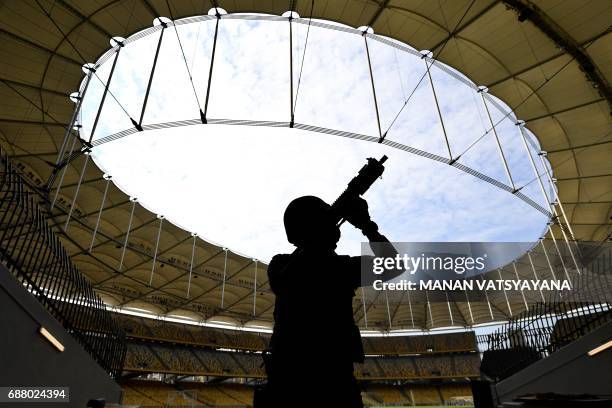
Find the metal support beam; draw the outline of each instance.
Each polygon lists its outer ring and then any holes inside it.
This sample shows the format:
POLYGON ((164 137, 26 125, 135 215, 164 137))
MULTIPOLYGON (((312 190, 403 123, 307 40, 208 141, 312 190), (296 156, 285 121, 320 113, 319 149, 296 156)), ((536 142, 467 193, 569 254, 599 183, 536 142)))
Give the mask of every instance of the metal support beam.
MULTIPOLYGON (((39 121, 33 121, 13 119, 1 118, 0 123, 15 124, 30 126, 49 126, 60 127, 64 129, 70 125, 65 123, 58 123, 39 121)), ((57 152, 52 153, 57 155, 57 152)))
POLYGON ((473 16, 460 27, 457 27, 454 31, 450 33, 443 39, 431 47, 430 50, 433 52, 444 44, 452 38, 470 26, 490 10, 494 8, 498 4, 498 0, 492 2, 479 12, 473 16))
POLYGON ((162 27, 156 50, 153 61, 153 63, 148 83, 144 98, 143 104, 138 124, 133 123, 137 130, 141 131, 143 130, 142 125, 144 116, 146 109, 147 104, 154 75, 161 46, 164 34, 167 24, 162 21, 162 27))
POLYGON ((86 22, 95 29, 106 38, 114 37, 109 32, 102 27, 91 20, 91 18, 83 14, 78 10, 71 5, 67 3, 63 0, 56 0, 61 6, 70 12, 75 16, 82 20, 82 22, 86 22))
POLYGON ((364 291, 363 287, 361 287, 361 296, 363 311, 363 315, 365 326, 366 330, 368 326, 367 313, 366 303, 364 291))
POLYGON ((433 64, 433 60, 428 66, 427 59, 423 55, 423 60, 426 66, 426 71, 432 91, 439 119, 449 156, 449 164, 454 162, 450 146, 446 129, 439 104, 437 95, 435 89, 434 83, 431 74, 430 69, 433 64))
POLYGON ((0 34, 4 35, 8 37, 40 51, 44 52, 52 56, 54 56, 71 63, 79 67, 82 67, 83 63, 76 60, 72 58, 42 46, 39 44, 31 41, 18 35, 0 28, 0 34))
MULTIPOLYGON (((164 293, 168 293, 162 289, 184 277, 187 272, 180 274, 157 287, 152 287, 151 290, 138 296, 134 298, 129 300, 130 301, 140 300, 153 293, 158 291, 164 293)), ((206 264, 217 256, 224 251, 218 251, 202 262, 198 265, 196 265, 196 269, 206 264)), ((180 304, 179 307, 183 307, 193 302, 205 294, 201 294, 196 297, 189 300, 180 304)), ((186 242, 190 237, 187 237, 188 238, 184 240, 180 243, 186 242)), ((128 302, 122 302, 119 306, 120 306, 128 302)), ((184 298, 180 298, 181 302, 185 299, 184 298)), ((98 286, 101 283, 97 283, 98 286)), ((172 295, 178 298, 178 296, 172 295)))
MULTIPOLYGON (((492 305, 489 299, 488 294, 486 290, 482 291, 484 292, 485 297, 489 311, 490 317, 491 317, 491 321, 493 321, 495 320, 492 308, 492 305)), ((483 281, 484 283, 484 278, 481 274, 480 278, 482 282, 483 281)))
MULTIPOLYGON (((503 292, 508 310, 509 312, 509 316, 511 317, 513 316, 513 312, 511 307, 507 293, 505 289, 506 288, 503 288, 503 292)), ((498 269, 498 275, 501 282, 503 280, 501 272, 501 269, 498 269)))
POLYGON ((197 237, 197 234, 193 234, 193 241, 191 255, 189 271, 188 282, 186 297, 189 298, 190 296, 190 292, 191 282, 193 270, 193 265, 195 253, 195 249, 197 237))
POLYGON ((601 102, 605 100, 604 98, 598 98, 598 99, 570 107, 566 108, 560 110, 535 117, 523 120, 527 123, 532 122, 546 118, 552 117, 568 112, 588 106, 601 102))
MULTIPOLYGON (((468 293, 465 289, 464 291, 466 296, 466 301, 468 308, 469 316, 470 314, 471 325, 475 324, 475 322, 471 305, 469 298, 468 293)), ((413 323, 413 329, 414 327, 414 321, 413 323)))
POLYGON ((155 270, 158 251, 161 232, 162 230, 163 216, 158 216, 159 220, 159 224, 158 229, 156 241, 153 258, 152 261, 152 267, 149 282, 149 286, 153 285, 152 284, 153 277, 155 270))
POLYGON ((447 290, 445 293, 446 301, 450 319, 451 325, 452 326, 454 326, 454 319, 450 303, 447 290))
POLYGON ((566 51, 579 65, 581 71, 585 74, 586 78, 608 103, 609 109, 612 109, 612 92, 608 83, 605 77, 584 49, 567 32, 536 5, 532 2, 528 0, 502 0, 506 5, 515 10, 518 15, 518 22, 529 21, 561 49, 566 51))
MULTIPOLYGON (((494 87, 511 79, 515 79, 518 77, 539 67, 565 55, 565 52, 560 52, 541 60, 536 63, 529 66, 502 78, 491 83, 486 85, 490 89, 494 88, 494 87)), ((582 47, 587 46, 602 37, 608 34, 609 30, 607 27, 605 30, 592 37, 587 39, 579 44, 582 47)))
POLYGON ((209 69, 209 73, 207 85, 205 102, 204 107, 204 112, 201 111, 201 120, 203 124, 207 124, 207 116, 210 94, 215 57, 218 34, 219 23, 221 16, 217 11, 216 17, 217 17, 214 34, 213 40, 213 44, 211 54, 211 60, 209 69))
MULTIPOLYGON (((573 146, 565 148, 558 149, 552 150, 547 150, 546 152, 548 155, 558 153, 570 151, 575 150, 588 148, 612 143, 612 139, 605 141, 592 143, 583 145, 573 146)), ((567 202, 566 202, 566 204, 571 204, 567 202)))
POLYGON ((104 89, 100 102, 93 125, 88 139, 88 144, 92 142, 100 117, 109 89, 111 82, 119 56, 121 50, 123 46, 121 43, 115 54, 109 75, 106 83, 104 89))
MULTIPOLYGON (((516 280, 518 282, 521 280, 519 276, 517 267, 515 262, 512 262, 513 269, 515 274, 516 280)), ((520 290, 521 295, 525 306, 525 310, 528 310, 529 308, 525 295, 523 291, 524 290, 520 290)))
POLYGON ((224 305, 225 285, 227 273, 227 265, 228 249, 224 247, 224 263, 223 276, 221 294, 221 303, 220 307, 223 309, 224 305))
MULTIPOLYGON (((571 279, 568 273, 568 272, 563 256, 557 243, 556 237, 553 233, 552 229, 549 225, 549 232, 557 253, 563 269, 565 275, 568 281, 571 282, 571 279)), ((568 242, 568 248, 571 253, 571 248, 568 242)))
POLYGON ((595 175, 581 176, 574 177, 560 178, 555 179, 558 181, 566 181, 581 180, 593 178, 611 177, 612 173, 608 173, 606 174, 595 175))
POLYGON ((160 17, 160 15, 150 2, 147 0, 141 0, 142 3, 149 13, 156 18, 159 17, 160 17))
POLYGON ((14 159, 31 158, 29 157, 39 158, 47 156, 53 156, 57 155, 57 152, 43 152, 39 153, 33 153, 15 154, 10 156, 10 157, 13 161, 14 159))
POLYGON ((98 230, 102 214, 104 210, 104 206, 106 199, 109 187, 111 181, 111 177, 108 177, 106 183, 105 188, 98 213, 96 224, 94 231, 93 230, 89 251, 91 254, 95 240, 96 235, 98 230))
POLYGON ((254 259, 254 276, 253 297, 253 316, 256 316, 256 308, 257 290, 258 260, 254 259))
MULTIPOLYGON (((79 92, 79 96, 69 124, 66 131, 62 144, 57 156, 55 164, 56 167, 50 176, 47 182, 47 190, 51 190, 57 174, 60 169, 60 164, 63 160, 66 146, 71 134, 74 138, 73 142, 68 158, 72 153, 76 140, 79 137, 73 133, 73 129, 77 121, 78 114, 80 113, 81 107, 93 75, 95 74, 95 69, 89 69, 85 80, 85 84, 82 92, 79 92)), ((64 167, 61 178, 60 185, 57 189, 58 193, 66 171, 64 167)))
POLYGON ((413 328, 414 330, 415 326, 413 311, 412 304, 409 291, 406 291, 407 297, 408 299, 409 311, 411 319, 412 328, 413 328))
MULTIPOLYGON (((195 302, 220 286, 223 283, 218 283, 207 289, 202 293, 194 298, 184 302, 177 307, 181 308, 184 307, 195 302)), ((230 275, 226 281, 229 282, 229 280, 241 272, 251 265, 254 261, 251 261, 239 268, 233 273, 230 275)), ((233 303, 225 309, 230 308, 238 302, 250 296, 250 294, 247 294, 241 298, 236 302, 233 303)), ((224 251, 222 250, 213 255, 214 257, 224 251)))
POLYGON ((380 3, 378 8, 370 19, 367 25, 368 27, 372 27, 376 23, 380 16, 387 6, 389 4, 390 0, 385 0, 381 3, 380 3))
MULTIPOLYGON (((122 201, 107 206, 102 209, 103 212, 111 209, 119 207, 127 203, 129 203, 129 199, 122 201)), ((86 213, 85 213, 81 215, 81 218, 86 218, 94 214, 99 213, 99 210, 98 210, 90 212, 86 213)), ((111 176, 106 176, 109 177, 111 176)))
POLYGON ((612 204, 612 201, 606 200, 596 200, 594 201, 565 201, 564 204, 567 205, 591 205, 608 204, 612 204))
MULTIPOLYGON (((289 65, 290 87, 290 105, 289 103, 290 111, 290 128, 293 128, 294 124, 294 112, 293 101, 294 89, 293 66, 293 26, 292 22, 293 18, 292 11, 288 18, 289 24, 289 65)), ((292 8, 294 5, 292 3, 292 8)))
MULTIPOLYGON (((545 256, 546 261, 552 276, 554 280, 557 280, 555 272, 551 261, 545 246, 544 244, 544 240, 540 240, 540 245, 545 256)), ((530 263, 531 263, 533 267, 533 263, 531 257, 529 256, 530 263)))
MULTIPOLYGON (((81 181, 80 186, 93 183, 100 181, 104 179, 103 177, 97 177, 92 179, 81 181)), ((77 183, 72 183, 63 185, 62 188, 65 189, 75 187, 79 185, 78 181, 77 183)))
MULTIPOLYGON (((435 322, 433 316, 432 310, 431 308, 431 304, 428 297, 428 293, 429 292, 425 291, 426 300, 425 307, 427 310, 428 316, 429 314, 430 327, 435 327, 435 322)), ((427 325, 425 321, 425 323, 425 328, 427 325)))
POLYGON ((124 242, 122 252, 118 269, 121 272, 123 265, 126 250, 128 243, 130 231, 137 200, 136 199, 132 199, 132 207, 129 218, 128 225, 124 242))
POLYGON ((507 176, 512 187, 513 191, 517 191, 516 187, 515 185, 506 159, 497 133, 496 126, 494 123, 484 96, 484 91, 481 90, 480 93, 487 115, 495 138, 496 142, 504 167, 507 176))
MULTIPOLYGON (((61 189, 66 172, 67 172, 68 167, 67 165, 62 168, 60 179, 59 183, 56 189, 54 197, 50 207, 50 211, 52 211, 54 207, 58 197, 60 189, 61 189)), ((74 149, 77 139, 76 135, 73 139, 69 154, 69 157, 74 149)), ((55 178, 53 174, 50 179, 48 185, 49 187, 53 184, 55 178)), ((50 187, 49 189, 50 192, 50 187)))
MULTIPOLYGON (((535 281, 539 281, 539 278, 537 274, 535 266, 532 259, 530 251, 528 251, 527 254, 529 261, 534 277, 535 281)), ((551 263, 550 262, 547 255, 546 254, 546 258, 548 262, 550 270, 554 279, 554 270, 551 263)), ((546 302, 545 298, 541 289, 539 290, 542 301, 542 302, 546 302)))
MULTIPOLYGON (((150 261, 153 257, 150 252, 137 248, 130 248, 136 254, 140 255, 145 258, 127 268, 123 269, 119 275, 124 275, 131 271, 136 269, 150 261)), ((192 235, 190 235, 182 240, 176 242, 169 247, 157 253, 157 261, 161 264, 172 266, 178 270, 186 271, 188 270, 172 262, 161 259, 160 256, 165 253, 181 245, 190 239, 192 235)), ((154 222, 154 221, 160 217, 158 216, 132 229, 131 233, 145 227, 154 222)), ((120 243, 117 238, 113 238, 106 235, 107 241, 101 243, 95 246, 97 247, 110 243, 120 243)), ((108 278, 98 282, 98 284, 103 283, 113 278, 108 278)))
POLYGON ((385 288, 384 292, 385 296, 386 309, 388 321, 388 325, 389 330, 392 330, 392 320, 390 311, 390 307, 389 302, 387 290, 385 288))
POLYGON ((367 30, 363 34, 365 46, 366 53, 368 64, 370 79, 372 91, 373 99, 377 122, 378 132, 379 139, 382 139, 383 135, 382 134, 378 104, 375 85, 373 75, 371 60, 367 38, 367 30))
POLYGON ((68 94, 57 90, 46 88, 39 86, 16 81, 3 78, 0 78, 0 81, 11 84, 15 86, 22 87, 41 92, 44 92, 63 97, 68 97, 68 94))
POLYGON ((87 169, 87 165, 89 162, 90 152, 85 152, 85 158, 84 162, 78 182, 76 188, 66 220, 63 228, 66 233, 77 199, 80 187, 87 169))
MULTIPOLYGON (((519 133, 531 165, 534 175, 537 180, 545 202, 549 207, 556 220, 559 221, 559 217, 554 203, 555 199, 548 196, 534 159, 528 145, 524 127, 524 122, 520 121, 516 123, 519 129, 519 133)), ((578 274, 580 274, 580 268, 579 268, 575 258, 567 236, 561 224, 559 226, 561 230, 567 246, 576 267, 578 274)), ((565 213, 562 206, 560 205, 561 210, 570 234, 571 238, 575 243, 575 238, 568 220, 565 216, 565 213)), ((552 186, 553 194, 555 194, 556 199, 559 203, 551 176, 545 171, 548 177, 549 184, 552 186)), ((539 156, 542 167, 546 170, 546 166, 543 157, 539 156)), ((552 237, 553 236, 552 229, 548 228, 552 237)), ((567 275, 567 270, 565 270, 565 271, 567 275)))

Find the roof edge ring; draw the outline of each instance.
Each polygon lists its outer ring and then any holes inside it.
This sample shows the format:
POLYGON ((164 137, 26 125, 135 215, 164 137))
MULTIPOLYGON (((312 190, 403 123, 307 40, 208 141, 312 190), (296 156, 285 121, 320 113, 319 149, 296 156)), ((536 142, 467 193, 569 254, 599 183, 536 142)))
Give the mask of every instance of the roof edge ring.
POLYGON ((153 26, 156 27, 161 25, 162 26, 165 28, 166 27, 170 24, 172 24, 172 20, 168 18, 163 16, 158 16, 160 17, 156 17, 153 21, 153 26))
POLYGON ((300 17, 300 16, 297 12, 289 10, 281 14, 281 16, 290 19, 299 19, 300 17))
POLYGON ((227 15, 228 13, 225 9, 218 7, 214 7, 210 9, 209 9, 206 15, 215 16, 227 15))
POLYGON ((433 59, 433 52, 429 50, 422 50, 418 52, 420 53, 422 57, 420 58, 424 59, 426 58, 433 59))
POLYGON ((361 26, 356 29, 360 31, 363 33, 363 35, 370 34, 374 34, 374 30, 371 26, 367 26, 361 26))

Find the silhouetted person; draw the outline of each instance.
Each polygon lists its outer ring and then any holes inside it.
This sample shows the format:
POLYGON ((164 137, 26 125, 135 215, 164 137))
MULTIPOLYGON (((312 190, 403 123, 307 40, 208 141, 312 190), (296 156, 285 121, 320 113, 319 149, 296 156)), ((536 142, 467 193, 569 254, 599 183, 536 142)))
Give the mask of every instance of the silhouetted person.
MULTIPOLYGON (((284 222, 288 240, 298 248, 293 254, 280 254, 273 257, 268 268, 269 283, 276 297, 274 313, 275 323, 270 346, 271 354, 265 357, 268 383, 265 393, 265 404, 259 399, 255 407, 317 407, 324 403, 344 408, 363 407, 359 388, 353 373, 353 362, 364 362, 364 355, 359 331, 353 319, 353 299, 356 289, 372 281, 362 282, 362 261, 367 269, 372 257, 354 257, 337 255, 335 251, 340 235, 340 230, 332 213, 331 206, 315 196, 305 196, 296 199, 289 204, 284 215, 284 222)), ((389 242, 378 230, 377 226, 370 218, 365 200, 356 198, 342 208, 342 214, 352 225, 361 230, 370 242, 389 242)), ((389 243, 383 250, 380 245, 371 246, 376 256, 395 256, 395 251, 389 243)), ((389 270, 375 278, 387 280, 399 275, 402 271, 389 270)))

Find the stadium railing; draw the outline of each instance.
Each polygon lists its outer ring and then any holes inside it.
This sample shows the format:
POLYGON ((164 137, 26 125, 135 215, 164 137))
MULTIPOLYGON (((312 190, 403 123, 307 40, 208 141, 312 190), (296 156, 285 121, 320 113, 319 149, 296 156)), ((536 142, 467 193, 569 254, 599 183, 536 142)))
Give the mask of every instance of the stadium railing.
POLYGON ((489 334, 477 336, 477 342, 483 354, 483 362, 480 370, 493 380, 498 381, 508 377, 535 362, 548 356, 568 344, 612 320, 612 249, 604 245, 582 245, 581 251, 583 267, 571 278, 572 290, 550 292, 547 301, 535 303, 528 309, 511 319, 501 327, 489 334))
POLYGON ((23 286, 42 304, 104 369, 116 379, 122 370, 126 352, 125 333, 113 318, 90 284, 72 262, 69 255, 51 225, 49 214, 41 204, 48 203, 48 196, 25 178, 4 153, 0 150, 0 164, 2 171, 0 178, 0 260, 23 286))

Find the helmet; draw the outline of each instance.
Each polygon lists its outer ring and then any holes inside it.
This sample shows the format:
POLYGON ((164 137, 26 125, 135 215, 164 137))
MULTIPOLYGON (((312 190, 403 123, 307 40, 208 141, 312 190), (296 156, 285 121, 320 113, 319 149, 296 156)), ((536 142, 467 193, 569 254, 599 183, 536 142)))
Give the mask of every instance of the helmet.
POLYGON ((288 206, 284 214, 284 223, 288 241, 298 247, 307 246, 328 246, 333 244, 334 248, 340 236, 339 228, 336 225, 331 206, 318 197, 312 196, 303 196, 293 200, 288 206))

